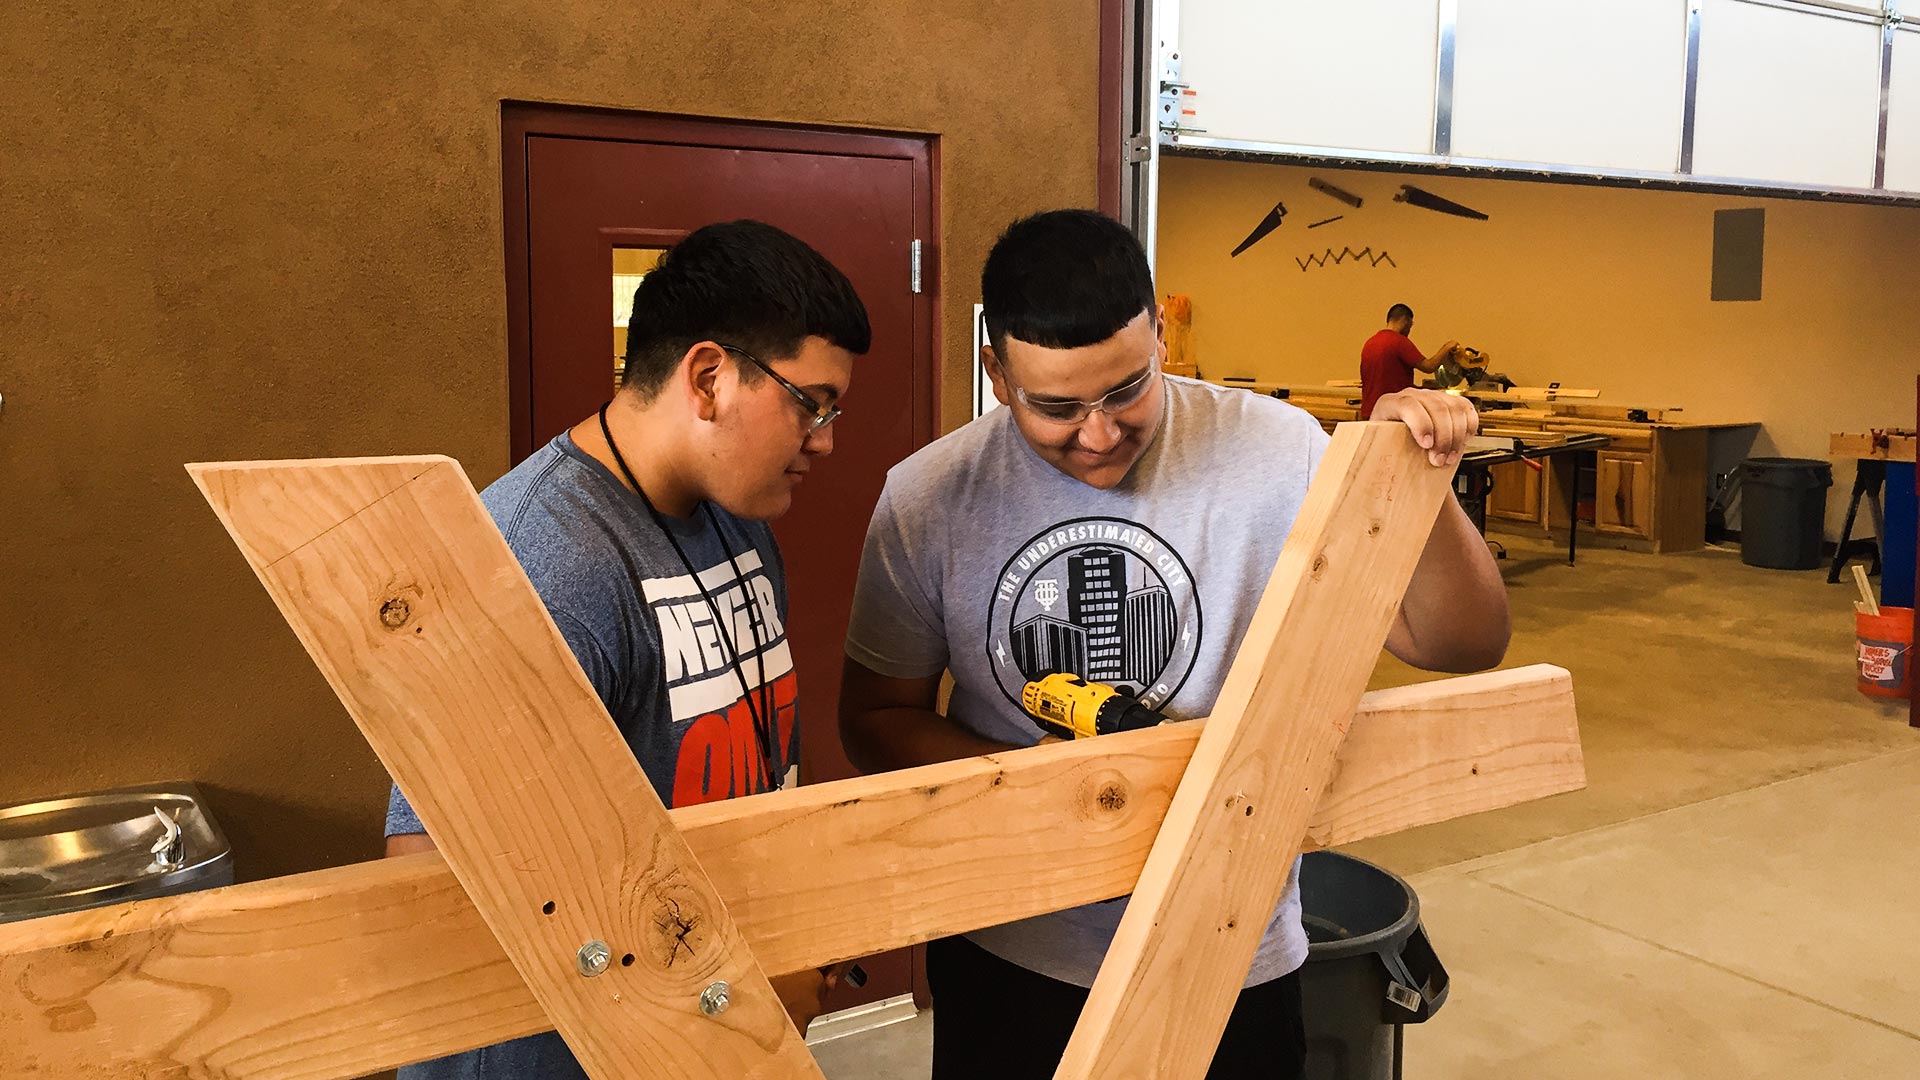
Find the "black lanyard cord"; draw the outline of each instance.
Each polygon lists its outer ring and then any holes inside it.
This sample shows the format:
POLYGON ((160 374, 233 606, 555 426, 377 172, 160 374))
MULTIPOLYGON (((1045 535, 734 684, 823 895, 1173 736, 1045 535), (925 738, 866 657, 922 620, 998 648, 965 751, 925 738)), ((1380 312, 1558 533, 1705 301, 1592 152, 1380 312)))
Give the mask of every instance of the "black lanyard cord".
POLYGON ((657 527, 662 532, 707 605, 749 711, 756 742, 769 782, 775 790, 783 786, 785 768, 778 768, 785 747, 778 747, 777 717, 764 671, 766 643, 759 632, 763 612, 726 539, 710 503, 702 503, 708 520, 725 555, 747 605, 748 627, 755 649, 759 702, 745 679, 743 659, 726 627, 718 606, 699 573, 656 507, 645 493, 613 439, 607 419, 609 403, 603 405, 598 413, 601 431, 617 464, 657 527))

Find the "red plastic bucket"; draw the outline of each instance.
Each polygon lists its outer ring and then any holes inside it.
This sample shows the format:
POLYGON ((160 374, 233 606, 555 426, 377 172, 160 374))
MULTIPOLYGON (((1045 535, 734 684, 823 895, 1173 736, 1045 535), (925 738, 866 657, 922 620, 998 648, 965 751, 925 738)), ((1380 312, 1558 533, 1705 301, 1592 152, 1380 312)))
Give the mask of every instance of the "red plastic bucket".
POLYGON ((1864 695, 1883 698, 1904 699, 1910 697, 1912 681, 1911 652, 1913 637, 1914 610, 1910 608, 1882 606, 1879 616, 1856 613, 1857 651, 1857 686, 1864 695))

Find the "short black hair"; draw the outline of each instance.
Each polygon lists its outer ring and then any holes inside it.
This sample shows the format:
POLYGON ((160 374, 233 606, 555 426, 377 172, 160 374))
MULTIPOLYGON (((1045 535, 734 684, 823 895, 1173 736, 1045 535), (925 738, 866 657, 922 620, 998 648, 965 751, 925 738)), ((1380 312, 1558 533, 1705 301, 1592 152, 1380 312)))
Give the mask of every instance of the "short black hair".
POLYGON ((1413 319, 1413 311, 1409 306, 1403 303, 1396 303, 1390 307, 1385 320, 1390 323, 1402 318, 1413 319))
MULTIPOLYGON (((758 221, 742 220, 703 226, 670 248, 637 286, 628 330, 626 366, 622 385, 650 400, 663 386, 688 349, 700 341, 710 340, 743 349, 765 361, 791 357, 809 336, 817 336, 854 354, 866 354, 872 342, 867 311, 847 276, 814 249, 785 231, 758 221)), ((756 367, 739 365, 748 382, 762 377, 756 367)))
POLYGON ((982 299, 989 338, 1003 356, 1007 336, 1047 348, 1077 348, 1106 340, 1155 304, 1154 287, 1145 252, 1134 236, 1120 223, 1098 212, 1068 209, 1043 212, 1014 221, 999 238, 989 254, 982 275, 982 299))

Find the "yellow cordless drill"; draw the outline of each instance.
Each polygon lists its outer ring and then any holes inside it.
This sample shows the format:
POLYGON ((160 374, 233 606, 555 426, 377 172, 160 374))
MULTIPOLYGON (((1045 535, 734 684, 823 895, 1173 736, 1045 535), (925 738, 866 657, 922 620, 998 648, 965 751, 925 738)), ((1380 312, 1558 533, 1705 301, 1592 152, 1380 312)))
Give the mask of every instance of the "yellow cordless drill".
POLYGON ((1025 685, 1022 695, 1022 705, 1029 715, 1051 734, 1070 740, 1154 726, 1168 720, 1166 716, 1145 706, 1137 699, 1120 693, 1109 685, 1089 682, 1072 673, 1054 673, 1025 685))

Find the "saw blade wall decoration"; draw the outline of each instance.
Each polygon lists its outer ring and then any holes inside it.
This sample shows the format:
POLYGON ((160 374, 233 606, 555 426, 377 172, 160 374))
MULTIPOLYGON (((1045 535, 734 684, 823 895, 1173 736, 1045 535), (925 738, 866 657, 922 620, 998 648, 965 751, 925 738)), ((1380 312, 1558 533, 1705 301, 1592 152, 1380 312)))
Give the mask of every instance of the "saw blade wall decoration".
MULTIPOLYGON (((1402 183, 1392 202, 1465 219, 1484 221, 1489 219, 1487 214, 1437 195, 1420 187, 1402 183)), ((1294 258, 1303 272, 1315 266, 1339 265, 1350 259, 1376 267, 1381 263, 1397 268, 1397 264, 1384 249, 1375 254, 1370 246, 1357 251, 1345 246, 1337 252, 1329 246, 1324 252, 1294 258)), ((1285 205, 1277 202, 1230 254, 1230 258, 1238 257, 1280 227, 1287 212, 1285 205)), ((1365 203, 1362 197, 1315 176, 1307 180, 1309 188, 1358 210, 1365 203)), ((1315 229, 1344 220, 1346 213, 1311 222, 1306 228, 1315 229)))
POLYGON ((1234 248, 1230 254, 1230 258, 1236 257, 1254 245, 1282 224, 1287 211, 1283 203, 1277 202, 1274 206, 1238 246, 1234 248))
POLYGON ((1489 220, 1488 215, 1412 185, 1402 184, 1400 193, 1394 196, 1394 201, 1450 215, 1481 221, 1489 220))

